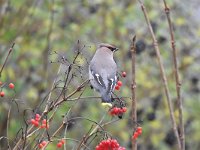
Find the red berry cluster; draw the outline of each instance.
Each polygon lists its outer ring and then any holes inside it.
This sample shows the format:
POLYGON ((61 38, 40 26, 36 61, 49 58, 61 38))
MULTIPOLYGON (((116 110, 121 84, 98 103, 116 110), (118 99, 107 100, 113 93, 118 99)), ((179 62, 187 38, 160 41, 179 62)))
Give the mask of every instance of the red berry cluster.
POLYGON ((122 81, 119 80, 115 86, 115 90, 120 90, 120 89, 122 85, 122 81))
POLYGON ((137 128, 132 137, 135 141, 138 137, 139 136, 142 134, 142 127, 137 127, 137 128))
MULTIPOLYGON (((115 86, 115 90, 120 90, 120 89, 122 85, 122 81, 119 80, 115 86)), ((124 77, 126 77, 126 72, 122 72, 121 76, 124 77)))
POLYGON ((40 150, 41 149, 45 146, 46 146, 47 142, 46 141, 42 141, 38 146, 40 150))
MULTIPOLYGON (((9 85, 8 85, 10 89, 14 89, 15 85, 13 83, 9 83, 9 85)), ((4 91, 0 91, 0 97, 4 97, 5 96, 5 92, 4 91)), ((0 81, 0 86, 3 85, 3 82, 0 81)))
POLYGON ((64 138, 63 140, 62 138, 57 144, 57 148, 61 148, 65 142, 64 138))
MULTIPOLYGON (((40 114, 36 114, 35 117, 35 119, 31 119, 30 122, 30 123, 36 127, 39 127, 39 122, 41 118, 40 114)), ((40 128, 44 128, 48 129, 49 128, 49 124, 47 123, 46 119, 43 119, 42 122, 42 126, 41 124, 40 128)))
POLYGON ((118 144, 117 140, 113 139, 106 139, 108 140, 104 140, 99 143, 100 144, 96 146, 96 150, 126 150, 124 147, 120 147, 119 142, 118 144))
POLYGON ((127 108, 125 107, 120 108, 116 107, 114 107, 110 110, 110 114, 113 116, 114 115, 119 115, 125 113, 127 110, 127 108))
POLYGON ((39 122, 41 118, 42 117, 38 114, 36 114, 35 117, 35 119, 31 119, 30 123, 36 127, 40 126, 39 125, 39 122))

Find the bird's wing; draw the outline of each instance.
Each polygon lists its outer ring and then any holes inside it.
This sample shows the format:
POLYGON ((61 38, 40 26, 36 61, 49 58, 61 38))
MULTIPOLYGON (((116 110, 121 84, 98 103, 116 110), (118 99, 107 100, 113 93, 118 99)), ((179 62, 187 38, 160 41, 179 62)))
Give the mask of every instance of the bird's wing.
POLYGON ((117 76, 116 75, 113 77, 108 78, 108 86, 107 93, 111 93, 113 90, 116 84, 117 80, 117 76))
POLYGON ((95 81, 101 86, 106 89, 106 86, 101 75, 100 76, 101 73, 95 69, 94 65, 91 65, 91 63, 89 68, 91 73, 94 78, 95 81))

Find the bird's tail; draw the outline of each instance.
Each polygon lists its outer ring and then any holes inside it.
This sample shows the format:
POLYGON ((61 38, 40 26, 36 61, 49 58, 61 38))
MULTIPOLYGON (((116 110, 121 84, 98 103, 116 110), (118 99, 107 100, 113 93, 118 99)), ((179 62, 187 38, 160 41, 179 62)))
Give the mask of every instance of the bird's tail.
POLYGON ((101 98, 102 96, 102 102, 105 103, 111 103, 112 101, 111 94, 105 93, 106 94, 102 94, 101 98))

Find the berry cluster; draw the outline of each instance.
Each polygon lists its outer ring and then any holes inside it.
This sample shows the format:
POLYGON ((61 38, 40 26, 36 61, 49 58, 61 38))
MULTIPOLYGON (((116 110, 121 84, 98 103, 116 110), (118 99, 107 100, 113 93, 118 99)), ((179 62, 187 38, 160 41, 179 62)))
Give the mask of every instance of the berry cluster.
MULTIPOLYGON (((38 114, 36 114, 35 117, 35 119, 31 119, 30 122, 30 123, 36 127, 39 127, 39 122, 41 118, 42 117, 38 114)), ((40 128, 44 128, 48 129, 49 128, 49 124, 47 123, 46 119, 43 119, 42 122, 42 126, 41 124, 40 128)))
POLYGON ((138 137, 139 136, 142 134, 142 127, 137 127, 135 132, 134 133, 132 137, 135 141, 138 137))
POLYGON ((113 139, 106 139, 108 140, 104 140, 99 143, 100 144, 96 146, 96 150, 126 150, 124 147, 120 147, 119 142, 118 144, 117 140, 113 139))
POLYGON ((41 149, 45 146, 46 146, 47 142, 46 141, 42 141, 38 146, 40 150, 41 149))
POLYGON ((64 138, 63 140, 62 138, 57 144, 57 148, 61 148, 65 142, 64 138))
POLYGON ((115 90, 120 90, 120 89, 122 85, 122 81, 119 80, 115 86, 115 90))
POLYGON ((125 113, 127 110, 127 108, 125 107, 120 108, 116 107, 114 107, 110 110, 110 114, 113 116, 114 115, 119 115, 125 113))
MULTIPOLYGON (((8 87, 11 89, 14 89, 15 85, 13 83, 9 83, 8 87)), ((0 91, 0 97, 4 97, 5 96, 5 92, 4 91, 0 91)), ((0 81, 0 86, 3 85, 3 82, 0 81)))

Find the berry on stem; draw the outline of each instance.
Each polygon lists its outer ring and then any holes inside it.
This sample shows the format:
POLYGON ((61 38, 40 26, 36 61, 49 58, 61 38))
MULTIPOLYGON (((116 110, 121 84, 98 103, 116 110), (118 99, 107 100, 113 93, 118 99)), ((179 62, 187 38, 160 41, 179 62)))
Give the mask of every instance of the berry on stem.
POLYGON ((42 143, 41 143, 38 145, 39 149, 42 149, 43 147, 42 143))
POLYGON ((38 121, 40 121, 41 116, 39 115, 41 114, 36 114, 35 116, 35 120, 38 121))
POLYGON ((115 88, 115 90, 120 90, 120 86, 118 85, 116 85, 115 88))
POLYGON ((46 124, 47 123, 46 119, 43 119, 42 122, 42 124, 46 124))
POLYGON ((122 72, 122 77, 126 77, 126 72, 122 72))
POLYGON ((66 142, 64 141, 66 140, 62 139, 59 141, 63 144, 66 142))
POLYGON ((0 94, 1 97, 4 97, 5 96, 5 92, 1 91, 0 94))
POLYGON ((138 137, 139 136, 142 134, 142 127, 137 127, 135 132, 134 133, 132 137, 135 141, 138 137))
POLYGON ((119 80, 117 83, 117 84, 120 88, 122 85, 122 81, 119 80))
POLYGON ((41 143, 44 147, 47 143, 46 141, 42 141, 41 143))
POLYGON ((58 143, 57 144, 57 148, 61 148, 63 144, 60 142, 58 143))
POLYGON ((9 86, 10 89, 14 89, 15 85, 12 83, 10 83, 9 86))

